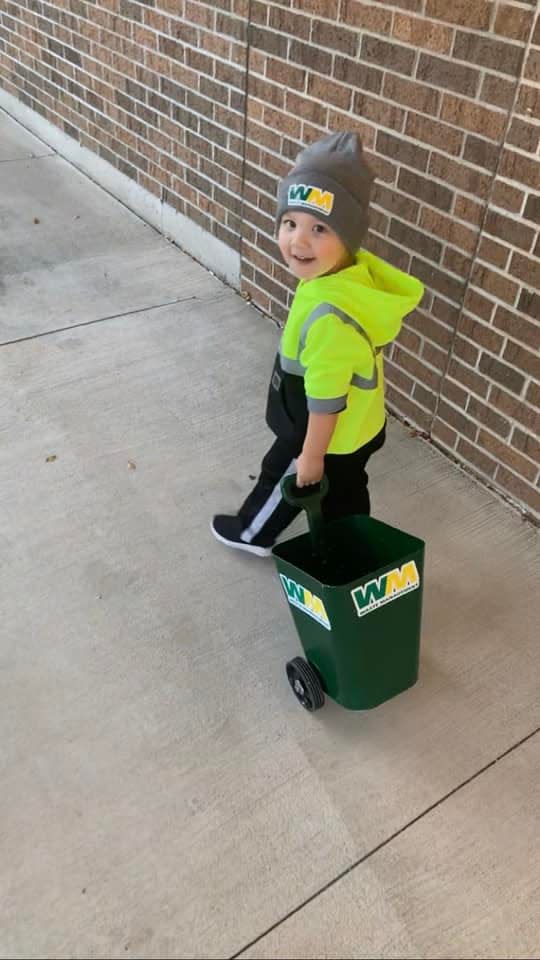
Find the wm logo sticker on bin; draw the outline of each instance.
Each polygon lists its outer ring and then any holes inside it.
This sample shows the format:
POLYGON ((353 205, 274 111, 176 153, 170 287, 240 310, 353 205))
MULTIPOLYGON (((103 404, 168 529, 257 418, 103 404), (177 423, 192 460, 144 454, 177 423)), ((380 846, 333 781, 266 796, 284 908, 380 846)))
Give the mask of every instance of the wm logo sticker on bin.
POLYGON ((420 580, 415 561, 410 561, 399 568, 395 568, 387 573, 369 581, 365 584, 354 589, 351 593, 359 618, 419 587, 420 580))
POLYGON ((332 628, 322 600, 304 587, 281 573, 280 578, 288 600, 290 604, 296 607, 314 619, 328 630, 332 628))

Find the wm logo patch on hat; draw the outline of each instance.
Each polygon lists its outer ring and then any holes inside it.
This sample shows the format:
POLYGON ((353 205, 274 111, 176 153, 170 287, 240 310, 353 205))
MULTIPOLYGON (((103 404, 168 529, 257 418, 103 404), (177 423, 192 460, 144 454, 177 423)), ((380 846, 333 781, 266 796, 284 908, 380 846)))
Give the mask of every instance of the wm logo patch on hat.
POLYGON ((331 213, 334 203, 334 194, 329 191, 324 191, 317 187, 303 184, 295 184, 288 187, 288 201, 289 205, 302 206, 308 207, 327 216, 331 213))

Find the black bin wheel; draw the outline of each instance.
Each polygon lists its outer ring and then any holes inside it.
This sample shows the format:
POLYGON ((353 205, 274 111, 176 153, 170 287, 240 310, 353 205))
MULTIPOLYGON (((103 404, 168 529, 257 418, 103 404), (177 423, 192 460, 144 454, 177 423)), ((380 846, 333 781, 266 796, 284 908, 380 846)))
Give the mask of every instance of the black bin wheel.
POLYGON ((319 709, 324 705, 325 699, 321 683, 317 672, 307 661, 299 656, 286 663, 286 670, 289 683, 297 699, 304 708, 311 712, 319 709))

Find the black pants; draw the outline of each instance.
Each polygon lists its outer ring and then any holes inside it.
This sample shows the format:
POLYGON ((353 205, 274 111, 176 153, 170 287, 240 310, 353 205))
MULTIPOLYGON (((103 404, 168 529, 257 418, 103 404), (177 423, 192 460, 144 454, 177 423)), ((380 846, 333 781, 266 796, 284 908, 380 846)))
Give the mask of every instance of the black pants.
MULTIPOLYGON (((277 438, 263 459, 259 478, 254 488, 238 512, 243 528, 242 539, 263 546, 271 546, 277 537, 294 519, 300 511, 282 500, 279 484, 283 476, 296 472, 295 461, 302 450, 289 441, 277 438)), ((368 487, 368 475, 365 468, 370 456, 382 447, 385 441, 385 427, 367 444, 351 454, 326 454, 325 459, 325 469, 329 482, 329 491, 322 503, 323 518, 330 520, 352 515, 370 513, 370 501, 368 487)))

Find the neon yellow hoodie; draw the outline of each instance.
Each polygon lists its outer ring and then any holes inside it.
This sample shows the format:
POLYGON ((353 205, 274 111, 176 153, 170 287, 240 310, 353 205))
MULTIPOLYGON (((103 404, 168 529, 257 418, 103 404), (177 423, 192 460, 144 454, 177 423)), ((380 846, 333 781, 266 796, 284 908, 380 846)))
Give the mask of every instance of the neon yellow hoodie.
POLYGON ((399 270, 369 252, 360 250, 353 265, 335 274, 299 282, 280 344, 280 364, 284 374, 303 377, 308 412, 340 413, 328 452, 344 454, 355 451, 375 437, 385 424, 384 384, 382 347, 392 341, 399 332, 403 318, 417 306, 425 290, 418 279, 399 270))

